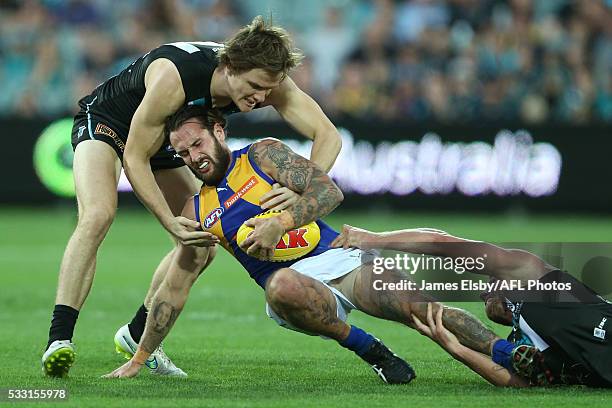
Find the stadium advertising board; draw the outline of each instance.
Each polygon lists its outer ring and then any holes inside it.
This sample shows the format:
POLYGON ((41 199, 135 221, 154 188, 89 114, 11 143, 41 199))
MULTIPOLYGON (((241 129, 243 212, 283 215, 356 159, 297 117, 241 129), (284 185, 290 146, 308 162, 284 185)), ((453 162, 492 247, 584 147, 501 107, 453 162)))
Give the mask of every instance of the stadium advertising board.
MULTIPOLYGON (((359 122, 337 123, 343 139, 343 149, 330 174, 346 194, 345 206, 382 205, 410 208, 468 209, 524 207, 531 209, 554 209, 610 211, 606 203, 612 202, 612 192, 605 188, 604 178, 607 158, 605 154, 612 144, 605 136, 605 128, 568 128, 507 126, 459 127, 438 126, 418 127, 396 124, 375 124, 359 122)), ((69 133, 72 121, 65 119, 51 124, 41 121, 14 121, 1 123, 8 133, 21 134, 15 143, 17 153, 4 162, 5 174, 11 174, 9 186, 2 193, 2 202, 19 202, 42 203, 51 200, 71 199, 74 195, 71 170, 72 154, 69 133)), ((252 123, 238 121, 230 125, 230 148, 238 148, 266 136, 281 138, 301 155, 309 156, 310 143, 282 124, 258 124, 256 134, 252 123)), ((127 178, 122 174, 118 189, 122 191, 132 191, 127 178)))

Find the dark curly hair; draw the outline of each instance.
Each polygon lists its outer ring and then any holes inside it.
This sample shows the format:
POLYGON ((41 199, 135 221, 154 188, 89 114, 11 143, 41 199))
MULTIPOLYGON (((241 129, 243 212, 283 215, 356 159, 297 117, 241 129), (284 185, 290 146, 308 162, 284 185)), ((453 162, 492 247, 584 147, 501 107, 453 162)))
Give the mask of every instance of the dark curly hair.
POLYGON ((183 124, 192 119, 196 119, 202 126, 212 133, 215 124, 218 123, 225 129, 227 122, 222 113, 217 109, 208 109, 201 106, 187 105, 168 117, 165 122, 164 131, 164 136, 167 143, 169 140, 170 133, 180 128, 183 124))

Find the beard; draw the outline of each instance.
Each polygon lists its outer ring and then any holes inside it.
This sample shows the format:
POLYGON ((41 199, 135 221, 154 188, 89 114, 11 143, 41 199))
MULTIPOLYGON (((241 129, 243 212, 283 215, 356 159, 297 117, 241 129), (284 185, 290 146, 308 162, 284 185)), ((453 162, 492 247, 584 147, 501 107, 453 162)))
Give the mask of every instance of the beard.
POLYGON ((205 185, 210 186, 217 186, 224 178, 230 163, 231 153, 227 147, 222 145, 216 138, 213 138, 215 146, 214 156, 209 159, 213 167, 212 171, 206 174, 202 174, 196 169, 189 167, 192 172, 199 179, 204 182, 205 185))

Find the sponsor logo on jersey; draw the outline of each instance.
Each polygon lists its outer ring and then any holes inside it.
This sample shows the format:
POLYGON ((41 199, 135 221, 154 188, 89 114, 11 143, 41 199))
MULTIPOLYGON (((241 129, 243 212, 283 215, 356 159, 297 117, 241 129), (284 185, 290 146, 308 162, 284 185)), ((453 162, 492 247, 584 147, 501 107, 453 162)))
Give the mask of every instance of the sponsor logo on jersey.
POLYGON ((85 129, 86 129, 86 126, 80 126, 78 130, 78 134, 77 138, 81 138, 83 134, 85 129))
POLYGON ((259 183, 255 176, 250 177, 246 183, 237 190, 229 199, 224 202, 225 209, 228 209, 234 204, 252 188, 259 183))
POLYGON ((275 249, 289 249, 301 247, 308 247, 309 244, 304 237, 304 235, 308 230, 301 228, 299 229, 291 230, 287 232, 288 239, 289 240, 285 241, 282 236, 275 249))
POLYGON ((121 152, 123 152, 125 148, 125 144, 113 130, 107 126, 101 123, 98 123, 95 129, 94 134, 98 134, 103 135, 110 137, 114 141, 115 145, 119 148, 121 152))
POLYGON ((607 318, 603 316, 602 320, 598 326, 594 328, 594 331, 593 336, 602 340, 605 340, 606 332, 603 328, 606 322, 607 322, 607 318))
POLYGON ((205 217, 204 224, 205 228, 208 229, 215 225, 220 218, 221 216, 224 212, 224 208, 222 207, 218 207, 214 209, 205 217))

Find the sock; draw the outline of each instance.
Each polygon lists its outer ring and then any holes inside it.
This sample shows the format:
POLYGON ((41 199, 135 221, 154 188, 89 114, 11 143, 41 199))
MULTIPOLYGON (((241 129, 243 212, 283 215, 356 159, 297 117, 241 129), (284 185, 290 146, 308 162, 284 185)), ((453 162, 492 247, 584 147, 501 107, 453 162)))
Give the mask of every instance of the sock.
POLYGON ((132 320, 128 325, 129 332, 135 342, 139 343, 144 332, 148 312, 146 308, 143 303, 138 310, 132 320))
POLYGON ((63 305, 55 305, 51 325, 49 331, 49 338, 47 348, 56 340, 71 340, 73 335, 74 329, 79 313, 79 311, 69 306, 63 305))
POLYGON ((372 335, 357 327, 351 324, 351 329, 347 338, 339 343, 342 346, 354 352, 360 356, 364 354, 370 347, 374 343, 375 339, 372 335))
POLYGON ((508 341, 503 339, 500 339, 494 344, 492 352, 492 360, 496 363, 510 370, 511 368, 511 353, 515 346, 514 343, 508 341))

